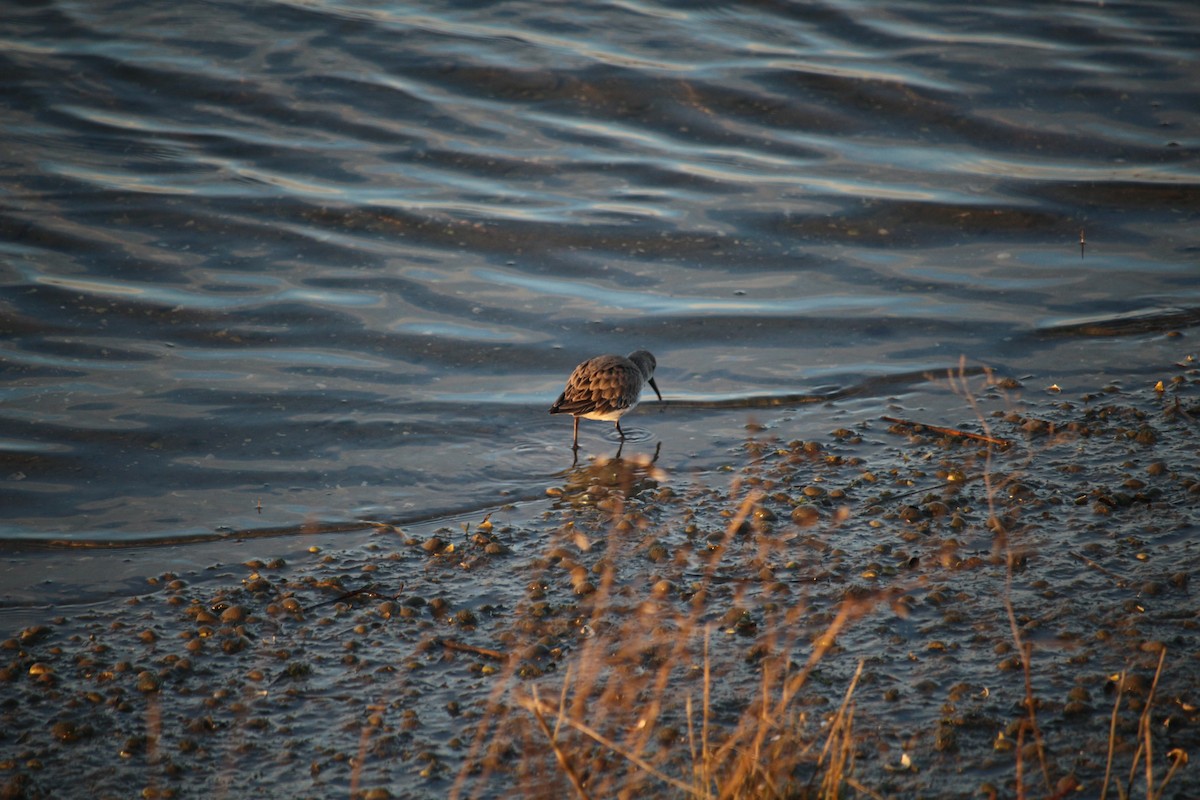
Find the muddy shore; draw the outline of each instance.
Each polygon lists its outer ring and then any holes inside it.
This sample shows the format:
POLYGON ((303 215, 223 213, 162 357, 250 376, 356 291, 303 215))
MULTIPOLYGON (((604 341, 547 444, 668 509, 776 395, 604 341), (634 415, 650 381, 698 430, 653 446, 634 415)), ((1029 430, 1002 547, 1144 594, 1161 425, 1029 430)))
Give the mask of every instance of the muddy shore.
POLYGON ((895 419, 884 409, 816 440, 793 441, 780 421, 760 416, 723 472, 703 475, 666 474, 647 452, 581 463, 540 499, 403 529, 379 520, 352 533, 222 542, 192 548, 172 573, 143 575, 136 554, 65 550, 13 552, 7 560, 50 583, 30 582, 0 607, 0 798, 121 797, 447 797, 688 796, 737 784, 758 797, 815 797, 834 784, 848 797, 1096 797, 1128 787, 1132 797, 1195 798, 1200 779, 1185 758, 1200 754, 1200 620, 1192 578, 1200 566, 1200 370, 1183 360, 1149 382, 1142 376, 1071 396, 1026 379, 963 380, 959 419, 895 419))

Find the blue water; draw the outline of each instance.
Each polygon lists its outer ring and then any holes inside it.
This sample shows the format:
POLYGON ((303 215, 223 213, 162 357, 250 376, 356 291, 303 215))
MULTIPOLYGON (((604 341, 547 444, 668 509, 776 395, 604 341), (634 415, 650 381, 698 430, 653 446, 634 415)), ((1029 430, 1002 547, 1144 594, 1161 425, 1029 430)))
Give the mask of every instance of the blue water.
MULTIPOLYGON (((364 519, 413 520, 540 495, 570 467, 570 421, 545 414, 573 365, 597 353, 652 349, 666 406, 644 405, 623 424, 640 449, 661 445, 660 465, 701 477, 726 461, 749 419, 770 419, 787 438, 819 434, 893 404, 953 425, 966 417, 929 378, 965 362, 1019 378, 1029 390, 1089 391, 1104 380, 1149 380, 1192 353, 1200 312, 1200 9, 1194 2, 1082 3, 831 2, 794 4, 597 3, 83 2, 8 3, 0 28, 4 150, 0 208, 0 537, 11 541, 154 542, 259 530, 290 532, 364 519), (846 396, 856 400, 766 410, 739 406, 748 397, 846 396)), ((583 455, 615 449, 610 425, 583 423, 583 455)))

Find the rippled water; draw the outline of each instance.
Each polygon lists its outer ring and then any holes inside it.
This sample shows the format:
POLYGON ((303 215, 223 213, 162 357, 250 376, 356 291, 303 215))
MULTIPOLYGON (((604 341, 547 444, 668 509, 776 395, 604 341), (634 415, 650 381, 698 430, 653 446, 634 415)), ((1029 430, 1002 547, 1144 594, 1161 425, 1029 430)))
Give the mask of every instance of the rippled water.
MULTIPOLYGON (((759 403, 778 397, 795 436, 836 427, 840 415, 878 413, 887 402, 957 423, 961 415, 924 376, 967 362, 1064 390, 1181 359, 1200 318, 1197 223, 1200 212, 1200 8, 1194 3, 804 3, 411 4, 388 2, 173 3, 89 1, 9 4, 0 31, 5 149, 0 207, 0 535, 8 539, 128 542, 211 535, 234 529, 295 531, 367 518, 404 521, 541 494, 570 464, 570 421, 545 413, 573 365, 596 353, 652 349, 666 405, 645 404, 624 425, 640 450, 661 445, 661 466, 700 475, 718 468, 759 403), (796 396, 837 397, 832 404, 803 405, 796 396)), ((583 453, 608 452, 617 445, 607 424, 583 423, 583 453)))

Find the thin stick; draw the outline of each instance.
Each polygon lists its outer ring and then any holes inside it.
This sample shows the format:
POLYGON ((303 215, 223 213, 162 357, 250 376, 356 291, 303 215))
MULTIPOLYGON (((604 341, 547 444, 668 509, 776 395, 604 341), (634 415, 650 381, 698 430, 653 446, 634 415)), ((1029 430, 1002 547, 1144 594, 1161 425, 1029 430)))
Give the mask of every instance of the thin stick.
POLYGON ((1130 584, 1128 580, 1120 575, 1102 566, 1096 562, 1078 553, 1071 552, 1070 555, 1083 563, 1087 566, 1114 580, 1118 587, 1124 587, 1130 584))
POLYGON ((434 640, 447 650, 470 653, 496 661, 505 662, 509 660, 509 654, 500 651, 459 642, 455 640, 442 638, 434 640))
POLYGON ((326 600, 307 607, 304 611, 311 612, 318 608, 325 606, 347 601, 356 597, 365 597, 375 599, 398 600, 402 592, 398 592, 394 594, 386 594, 378 591, 379 584, 373 583, 363 587, 345 592, 332 599, 326 600))
POLYGON ((1007 448, 1011 446, 1010 441, 980 434, 976 434, 952 428, 948 428, 929 424, 911 421, 889 416, 882 416, 882 421, 913 427, 922 427, 933 432, 955 437, 969 439, 995 445, 1002 448, 1007 448))

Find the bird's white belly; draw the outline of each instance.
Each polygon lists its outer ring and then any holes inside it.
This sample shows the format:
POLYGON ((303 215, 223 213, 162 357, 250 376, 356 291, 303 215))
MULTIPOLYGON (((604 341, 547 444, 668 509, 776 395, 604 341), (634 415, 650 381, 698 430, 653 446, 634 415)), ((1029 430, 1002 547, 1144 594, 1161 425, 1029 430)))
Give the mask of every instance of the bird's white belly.
POLYGON ((608 421, 614 421, 619 420, 622 416, 635 408, 637 404, 636 402, 626 407, 618 410, 604 411, 594 411, 579 415, 583 418, 593 420, 608 421))

